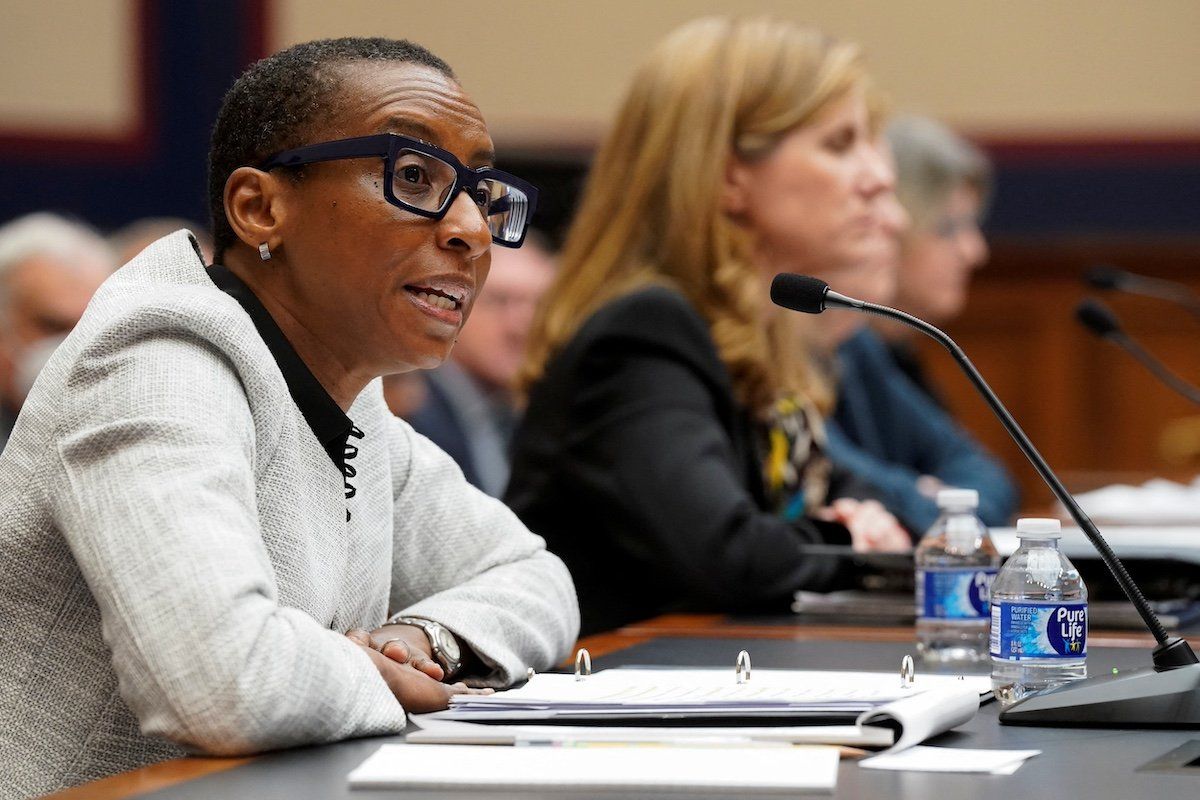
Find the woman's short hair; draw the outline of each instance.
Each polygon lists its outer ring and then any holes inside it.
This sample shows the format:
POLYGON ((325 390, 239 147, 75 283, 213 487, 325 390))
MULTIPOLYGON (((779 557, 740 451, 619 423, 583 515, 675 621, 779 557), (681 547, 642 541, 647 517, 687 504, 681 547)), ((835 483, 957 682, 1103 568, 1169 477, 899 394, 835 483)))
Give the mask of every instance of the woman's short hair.
POLYGON ((454 78, 451 67, 424 47, 405 40, 349 37, 314 41, 295 45, 256 62, 237 79, 225 96, 214 127, 210 147, 208 181, 209 206, 214 240, 214 256, 217 260, 238 240, 226 217, 223 204, 224 186, 232 172, 241 166, 256 166, 275 152, 305 145, 317 126, 337 112, 337 100, 344 76, 336 67, 355 62, 378 61, 420 64, 454 78))
POLYGON ((911 231, 924 230, 936 222, 952 192, 964 186, 975 191, 983 204, 989 199, 992 183, 992 172, 990 162, 982 151, 944 125, 932 119, 916 116, 901 116, 892 120, 885 130, 885 136, 895 160, 897 181, 896 193, 912 220, 911 231))
POLYGON ((811 378, 800 359, 784 352, 796 337, 781 314, 767 324, 765 283, 750 259, 752 244, 745 233, 722 209, 723 178, 731 156, 750 161, 767 155, 784 136, 809 122, 856 87, 867 86, 857 47, 830 38, 817 31, 779 19, 711 17, 688 22, 659 43, 636 73, 613 126, 597 152, 579 209, 562 252, 560 272, 534 327, 521 384, 527 387, 540 376, 546 364, 594 310, 616 297, 651 283, 668 284, 684 294, 707 320, 720 355, 732 375, 740 402, 757 412, 766 409, 781 390, 805 391, 811 378))

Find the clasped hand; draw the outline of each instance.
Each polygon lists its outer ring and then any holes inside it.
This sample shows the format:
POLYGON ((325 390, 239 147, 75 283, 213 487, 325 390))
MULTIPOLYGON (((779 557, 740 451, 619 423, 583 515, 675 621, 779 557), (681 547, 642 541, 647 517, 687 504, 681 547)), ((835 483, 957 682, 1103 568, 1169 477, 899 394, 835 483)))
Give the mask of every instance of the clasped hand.
POLYGON ((406 711, 412 713, 425 713, 448 708, 450 697, 459 694, 490 694, 494 690, 469 688, 462 682, 447 684, 442 682, 445 677, 443 668, 434 661, 428 639, 421 629, 408 625, 386 625, 369 632, 362 628, 349 630, 345 635, 366 651, 390 690, 406 711))
POLYGON ((828 521, 839 522, 847 528, 850 534, 853 549, 859 552, 904 552, 911 549, 911 541, 900 523, 883 505, 873 500, 861 501, 845 498, 833 501, 832 505, 817 512, 817 516, 828 521))

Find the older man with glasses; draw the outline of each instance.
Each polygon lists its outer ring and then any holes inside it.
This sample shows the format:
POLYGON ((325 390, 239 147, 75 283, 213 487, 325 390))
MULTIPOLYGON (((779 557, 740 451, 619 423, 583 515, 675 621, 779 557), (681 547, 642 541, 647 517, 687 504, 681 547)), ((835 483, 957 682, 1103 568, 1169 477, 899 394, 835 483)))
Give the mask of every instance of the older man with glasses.
POLYGON ((387 411, 379 376, 434 366, 446 357, 487 278, 491 245, 519 246, 537 201, 533 187, 492 167, 492 143, 482 116, 443 61, 411 42, 344 38, 298 45, 254 65, 228 93, 213 133, 209 178, 217 265, 206 268, 186 231, 158 241, 106 283, 29 398, 0 467, 0 616, 6 621, 0 662, 0 796, 42 793, 187 752, 235 754, 402 730, 407 712, 443 709, 452 695, 502 686, 562 659, 579 629, 574 586, 561 562, 500 503, 468 485, 450 458, 387 411))
POLYGON ((3 449, 30 387, 52 352, 80 319, 93 294, 116 267, 115 256, 102 237, 85 224, 50 213, 40 212, 24 216, 0 226, 0 451, 3 449))

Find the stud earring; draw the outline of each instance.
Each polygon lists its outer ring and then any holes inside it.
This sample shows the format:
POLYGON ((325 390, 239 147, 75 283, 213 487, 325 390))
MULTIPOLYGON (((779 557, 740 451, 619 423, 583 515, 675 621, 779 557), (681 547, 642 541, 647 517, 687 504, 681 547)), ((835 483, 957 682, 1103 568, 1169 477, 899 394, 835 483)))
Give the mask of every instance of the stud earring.
POLYGON ((259 254, 262 261, 269 261, 272 257, 268 244, 265 242, 259 244, 259 254))

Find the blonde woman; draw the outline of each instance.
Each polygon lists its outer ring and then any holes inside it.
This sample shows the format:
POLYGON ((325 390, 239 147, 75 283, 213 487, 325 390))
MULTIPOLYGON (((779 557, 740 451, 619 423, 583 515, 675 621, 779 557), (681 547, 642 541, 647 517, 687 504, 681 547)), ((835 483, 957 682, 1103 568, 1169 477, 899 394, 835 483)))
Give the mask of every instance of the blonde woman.
POLYGON ((514 443, 513 475, 505 498, 530 527, 544 536, 576 576, 585 633, 675 609, 783 609, 794 590, 828 588, 837 581, 841 561, 804 552, 804 544, 843 543, 860 550, 904 548, 908 537, 878 503, 844 500, 828 508, 829 464, 819 453, 819 420, 809 412, 818 393, 795 346, 789 318, 772 310, 766 291, 772 275, 820 260, 852 262, 877 245, 876 196, 891 189, 892 175, 873 146, 865 98, 869 86, 855 47, 778 20, 708 18, 687 24, 662 41, 637 73, 611 132, 599 151, 555 281, 534 327, 524 374, 530 406, 514 443))

